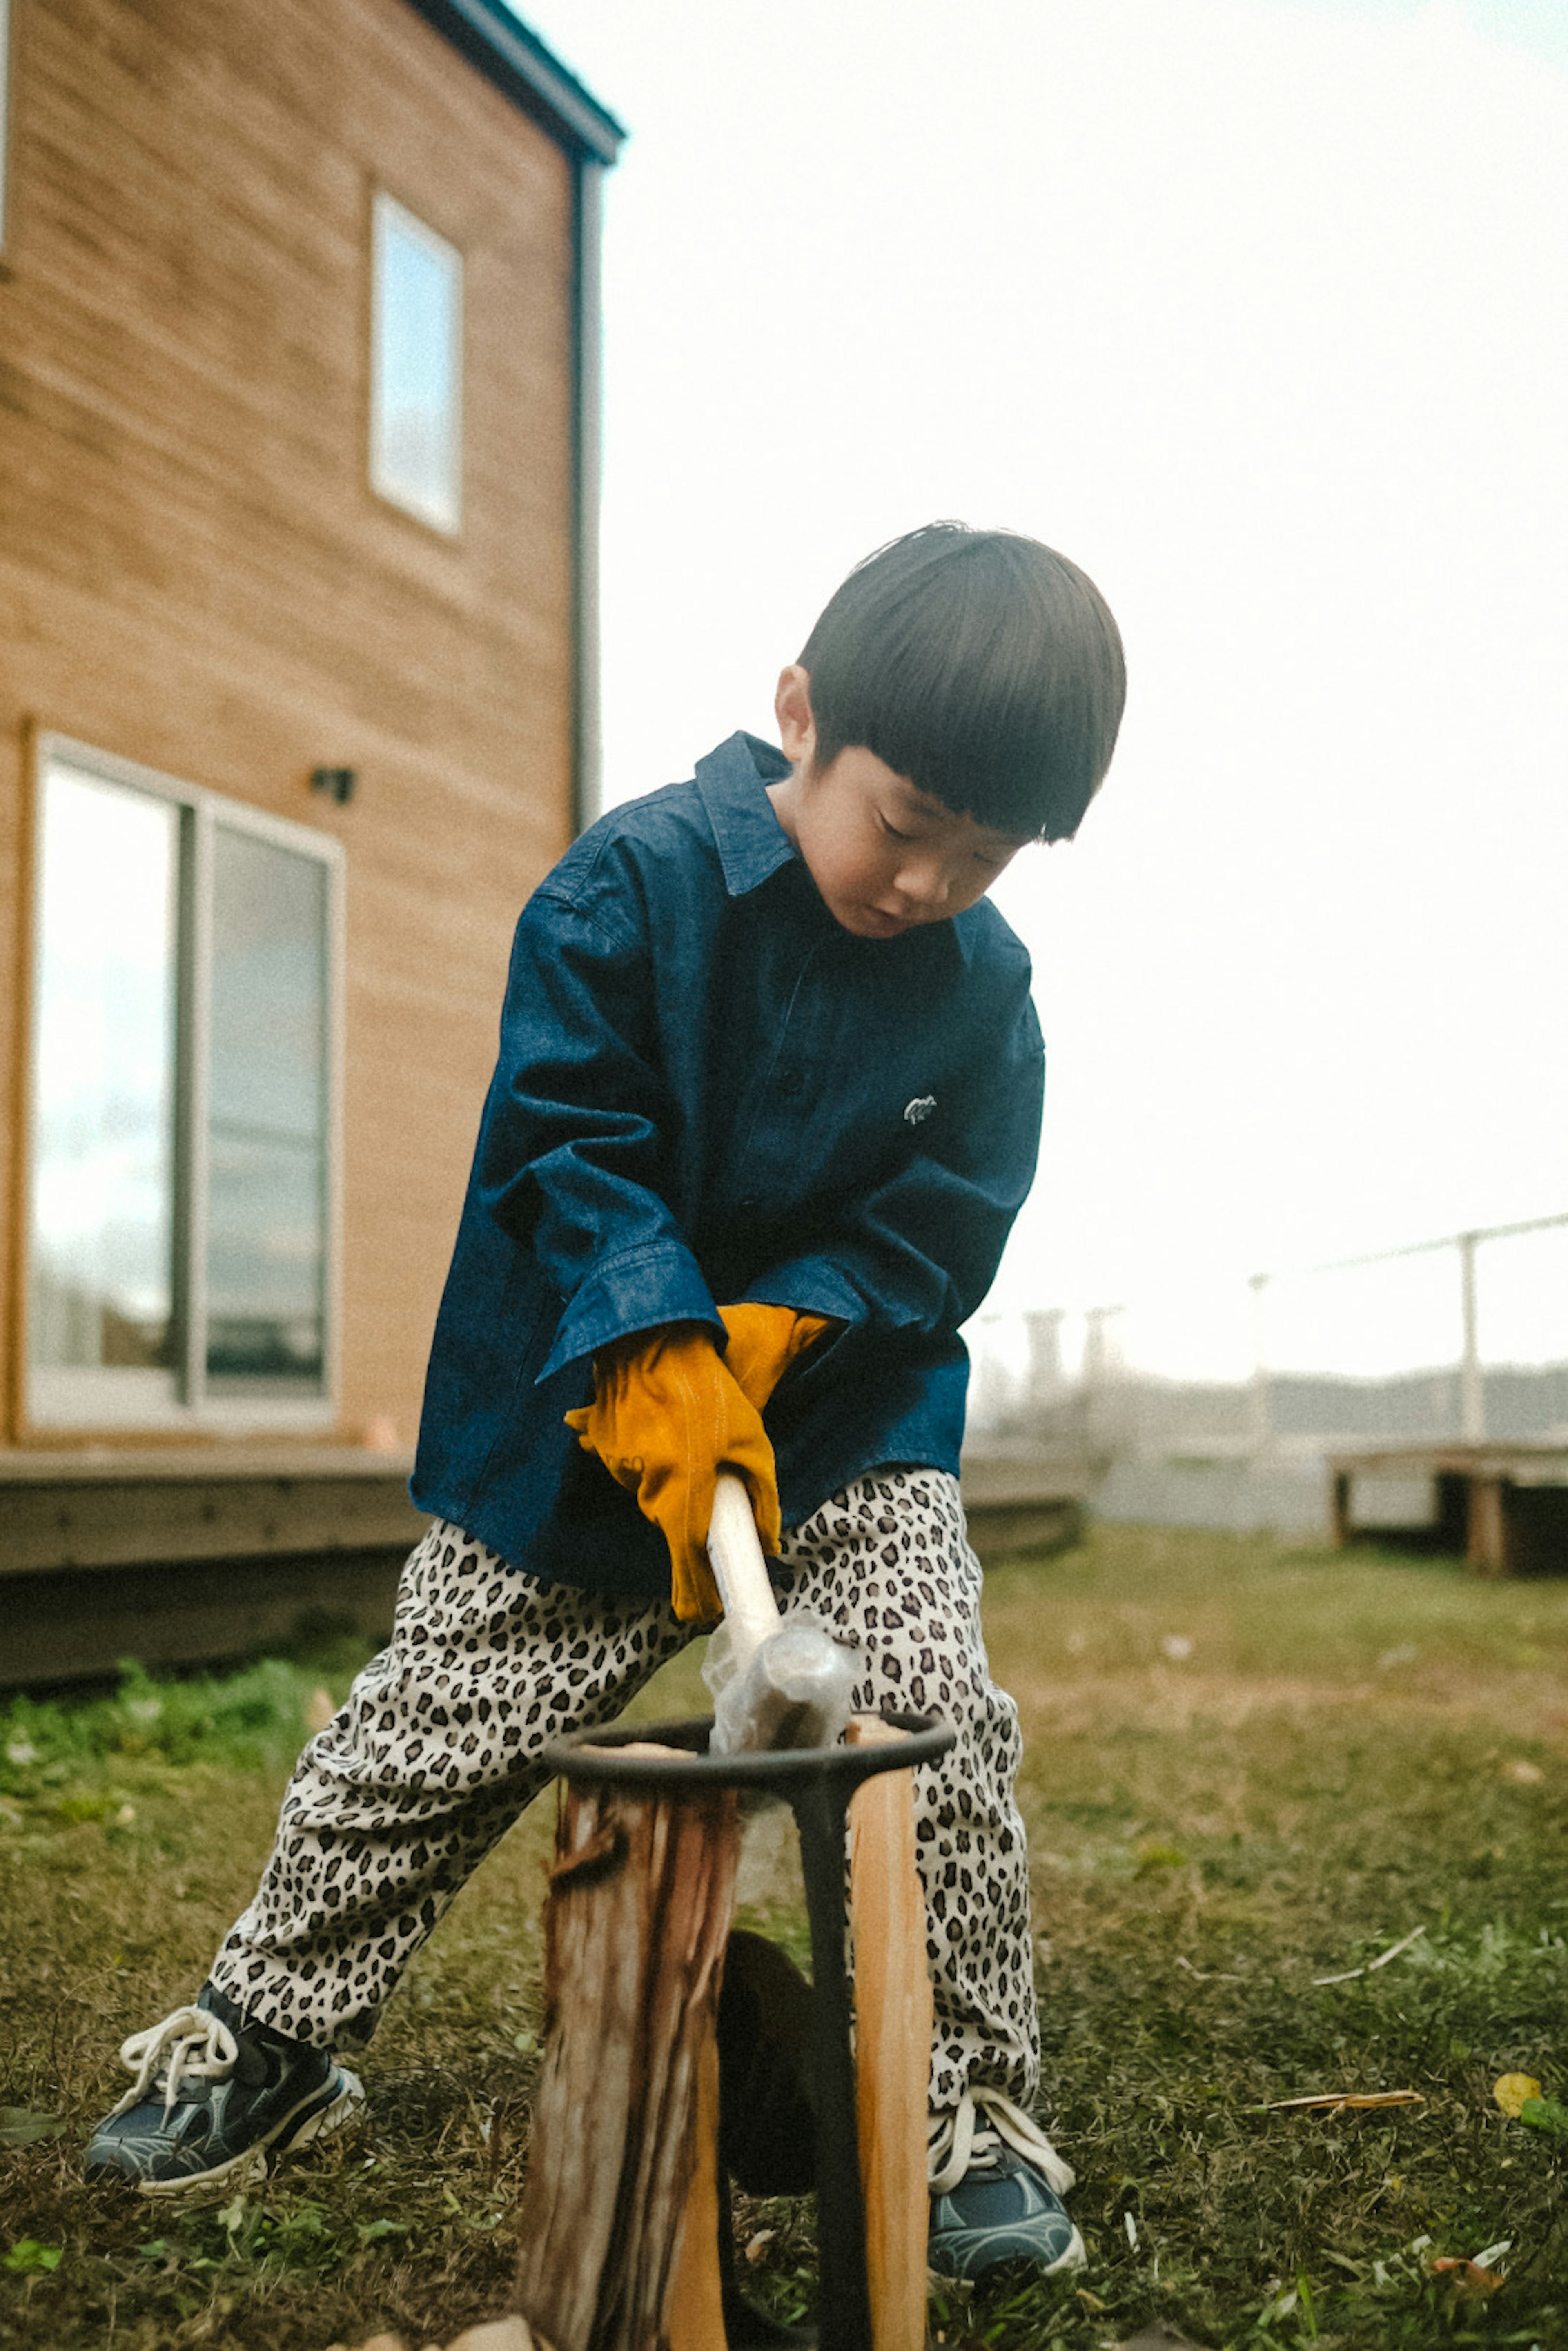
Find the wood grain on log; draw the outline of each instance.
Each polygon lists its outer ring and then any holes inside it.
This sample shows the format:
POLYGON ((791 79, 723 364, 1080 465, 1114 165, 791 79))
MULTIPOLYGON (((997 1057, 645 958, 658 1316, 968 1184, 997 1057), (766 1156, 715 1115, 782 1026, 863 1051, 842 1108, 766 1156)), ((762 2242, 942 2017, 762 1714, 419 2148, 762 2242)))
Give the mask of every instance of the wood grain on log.
POLYGON ((692 2166, 675 2269, 666 2307, 667 2351, 727 2351, 718 2247, 719 2210, 718 2182, 719 2075, 717 2037, 710 2035, 699 2052, 697 2099, 694 2127, 692 2166))
MULTIPOLYGON (((854 1942, 858 2116, 873 2351, 921 2351, 926 2340, 926 2241, 927 2235, 926 2134, 933 1999, 926 1953, 925 1902, 916 1866, 911 1773, 889 1771, 862 1783, 851 1802, 851 1898, 854 1942)), ((876 1717, 852 1717, 845 1737, 851 1745, 883 1743, 906 1736, 876 1717)))
POLYGON ((546 1921, 547 2052, 535 2105, 530 2168, 520 2215, 517 2306, 559 2351, 658 2351, 686 2199, 702 2053, 713 2038, 722 1955, 731 1916, 738 1837, 734 1792, 697 1791, 676 1801, 656 1791, 577 1787, 563 1793, 546 1921))

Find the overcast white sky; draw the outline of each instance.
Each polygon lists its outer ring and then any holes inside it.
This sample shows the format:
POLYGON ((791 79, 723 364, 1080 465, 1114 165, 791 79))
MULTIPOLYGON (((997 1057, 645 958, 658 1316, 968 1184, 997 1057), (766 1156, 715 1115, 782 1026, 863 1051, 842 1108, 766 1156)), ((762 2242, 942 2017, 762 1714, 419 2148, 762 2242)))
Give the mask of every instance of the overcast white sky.
POLYGON ((849 564, 892 534, 938 515, 1019 527, 1061 548, 1093 573, 1121 618, 1133 682, 1123 748, 1076 845, 1024 854, 997 894, 1033 952, 1051 1070, 1042 1174, 1006 1270, 1007 1304, 1124 1297, 1185 1270, 1248 1271, 1568 1207, 1563 883, 1568 859, 1568 8, 1563 0, 524 0, 522 13, 632 131, 607 190, 604 604, 608 798, 675 778, 737 725, 768 734, 773 678, 849 564))

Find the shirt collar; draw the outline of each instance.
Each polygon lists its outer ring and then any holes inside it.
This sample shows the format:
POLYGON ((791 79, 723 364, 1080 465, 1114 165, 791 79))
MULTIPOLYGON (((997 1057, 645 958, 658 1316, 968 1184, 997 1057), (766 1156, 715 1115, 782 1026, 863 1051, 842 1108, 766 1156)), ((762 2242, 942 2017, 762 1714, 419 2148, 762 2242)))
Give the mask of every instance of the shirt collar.
POLYGON ((695 783, 715 835, 728 894, 736 898, 755 889, 799 854, 783 830, 767 795, 767 785, 785 779, 791 767, 780 750, 740 730, 696 764, 695 783))
POLYGON ((968 962, 976 909, 955 920, 923 925, 891 942, 860 940, 840 929, 823 905, 800 856, 779 822, 765 789, 791 773, 791 765, 779 749, 741 729, 696 763, 695 780, 714 832, 729 896, 747 895, 787 864, 799 863, 804 890, 833 931, 845 952, 885 958, 896 949, 915 967, 934 960, 968 962))

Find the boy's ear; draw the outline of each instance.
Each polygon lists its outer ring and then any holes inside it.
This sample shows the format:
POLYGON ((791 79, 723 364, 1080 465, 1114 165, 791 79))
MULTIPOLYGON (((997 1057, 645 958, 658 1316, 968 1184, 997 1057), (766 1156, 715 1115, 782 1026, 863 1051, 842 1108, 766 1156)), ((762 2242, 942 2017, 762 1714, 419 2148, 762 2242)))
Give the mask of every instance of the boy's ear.
POLYGON ((815 727, 810 692, 810 675, 799 664, 787 666, 780 674, 775 696, 775 708, 783 752, 793 764, 810 766, 815 751, 815 727))

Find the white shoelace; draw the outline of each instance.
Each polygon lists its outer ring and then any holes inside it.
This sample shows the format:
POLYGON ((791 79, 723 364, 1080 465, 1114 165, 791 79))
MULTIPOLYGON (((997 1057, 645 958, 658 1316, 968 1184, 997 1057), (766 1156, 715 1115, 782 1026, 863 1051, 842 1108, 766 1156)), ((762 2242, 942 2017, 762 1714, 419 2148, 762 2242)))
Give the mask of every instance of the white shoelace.
POLYGON ((1074 2184, 1075 2173, 1027 2114, 997 2089, 980 2085, 965 2092, 956 2109, 931 2117, 928 2131, 928 2185, 931 2195, 946 2194, 971 2171, 996 2168, 1003 2142, 1040 2169, 1056 2194, 1064 2195, 1074 2184))
POLYGON ((128 2111, 145 2097, 150 2087, 160 2083, 163 2089, 165 2116, 172 2112, 183 2079, 226 2080, 233 2073, 239 2053, 233 2032, 214 2013, 189 2006, 178 2009, 157 2024, 125 2040, 120 2052, 122 2063, 135 2074, 135 2082, 112 2111, 116 2115, 128 2111))

